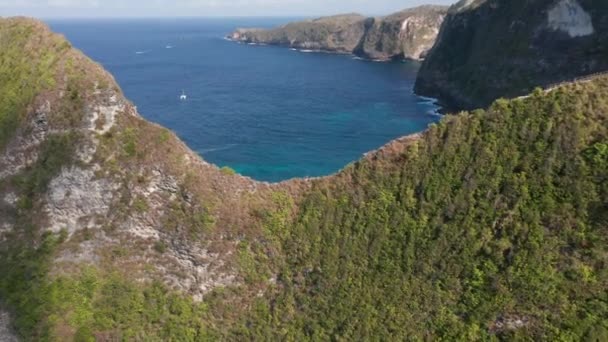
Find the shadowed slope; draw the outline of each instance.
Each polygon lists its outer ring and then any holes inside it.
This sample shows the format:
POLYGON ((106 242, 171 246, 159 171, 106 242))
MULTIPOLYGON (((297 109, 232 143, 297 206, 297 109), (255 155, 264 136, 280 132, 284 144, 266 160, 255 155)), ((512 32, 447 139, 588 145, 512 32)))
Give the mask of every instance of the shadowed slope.
POLYGON ((552 84, 608 70, 608 2, 593 0, 462 0, 450 9, 443 25, 436 44, 423 63, 416 82, 415 91, 421 95, 438 98, 449 108, 464 109, 485 108, 498 98, 512 98, 530 93, 536 87, 545 87, 552 84))

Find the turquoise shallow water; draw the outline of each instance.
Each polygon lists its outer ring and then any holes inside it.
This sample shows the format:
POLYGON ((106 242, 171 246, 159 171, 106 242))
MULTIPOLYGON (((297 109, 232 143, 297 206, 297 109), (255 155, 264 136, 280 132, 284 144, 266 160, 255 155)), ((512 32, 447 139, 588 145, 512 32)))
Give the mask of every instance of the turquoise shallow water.
POLYGON ((295 177, 327 175, 337 171, 366 152, 379 147, 395 138, 423 130, 438 118, 432 114, 435 108, 429 101, 413 95, 412 91, 419 64, 415 62, 379 63, 354 59, 350 56, 300 52, 278 47, 241 45, 222 38, 235 27, 269 27, 288 22, 290 18, 256 19, 108 20, 86 21, 69 20, 49 22, 54 30, 65 34, 72 43, 112 72, 128 97, 135 103, 143 116, 173 130, 207 161, 236 169, 240 173, 263 181, 279 181, 295 177), (187 101, 179 101, 182 90, 189 96, 187 101))

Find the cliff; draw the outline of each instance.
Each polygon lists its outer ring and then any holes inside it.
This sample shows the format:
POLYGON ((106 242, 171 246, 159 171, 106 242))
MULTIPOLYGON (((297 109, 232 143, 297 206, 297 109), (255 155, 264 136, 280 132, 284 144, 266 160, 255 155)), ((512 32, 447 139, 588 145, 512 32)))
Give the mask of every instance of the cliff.
POLYGON ((536 87, 545 87, 552 84, 599 72, 608 70, 608 3, 604 1, 586 0, 536 0, 532 1, 488 0, 463 0, 451 8, 442 28, 437 43, 423 64, 418 76, 415 89, 418 94, 439 98, 449 109, 471 109, 487 106, 499 97, 515 97, 529 93, 536 87))
POLYGON ((426 53, 433 45, 446 12, 447 8, 439 6, 421 6, 396 13, 385 17, 375 18, 368 18, 355 14, 340 15, 293 23, 277 28, 269 30, 255 29, 238 29, 227 37, 233 40, 249 43, 260 43, 285 46, 301 49, 316 50, 340 53, 352 53, 361 57, 379 60, 402 59, 423 59, 426 53))
MULTIPOLYGON (((110 75, 41 23, 27 19, 0 19, 0 155, 0 301, 12 318, 11 328, 24 340, 180 340, 403 340, 580 339, 604 340, 608 334, 606 291, 608 280, 608 78, 602 77, 535 93, 524 99, 496 102, 491 108, 449 117, 420 134, 398 139, 327 178, 266 184, 224 172, 200 159, 170 132, 141 118, 110 75)), ((0 333, 4 333, 7 315, 0 311, 0 333)))
POLYGON ((100 279, 110 276, 131 281, 158 280, 168 289, 189 294, 196 302, 216 288, 244 282, 236 263, 238 241, 249 234, 255 235, 259 219, 252 214, 257 207, 273 208, 263 203, 270 202, 272 186, 225 172, 203 161, 168 130, 143 120, 123 94, 111 75, 71 46, 64 38, 52 33, 43 23, 23 18, 0 19, 0 119, 0 265, 0 299, 16 312, 17 331, 29 339, 53 338, 59 340, 71 339, 77 333, 71 315, 47 321, 54 311, 32 312, 29 302, 33 296, 59 310, 66 297, 50 298, 50 290, 67 296, 73 288, 50 289, 68 279, 75 279, 87 273, 100 279), (45 332, 41 324, 49 324, 45 332))

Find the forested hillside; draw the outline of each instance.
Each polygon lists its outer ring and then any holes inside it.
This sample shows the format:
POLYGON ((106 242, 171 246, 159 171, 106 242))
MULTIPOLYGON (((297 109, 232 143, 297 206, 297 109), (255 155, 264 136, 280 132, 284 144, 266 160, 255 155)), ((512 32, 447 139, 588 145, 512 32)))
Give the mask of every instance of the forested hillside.
POLYGON ((608 273, 607 269, 608 197, 608 78, 589 83, 574 85, 545 94, 539 91, 526 100, 499 101, 486 111, 464 113, 446 118, 397 155, 361 161, 334 178, 317 184, 302 204, 296 222, 286 224, 280 234, 280 246, 285 258, 279 269, 277 292, 270 303, 263 300, 250 322, 256 329, 252 336, 267 338, 367 340, 441 339, 458 340, 512 339, 601 341, 608 338, 608 273))

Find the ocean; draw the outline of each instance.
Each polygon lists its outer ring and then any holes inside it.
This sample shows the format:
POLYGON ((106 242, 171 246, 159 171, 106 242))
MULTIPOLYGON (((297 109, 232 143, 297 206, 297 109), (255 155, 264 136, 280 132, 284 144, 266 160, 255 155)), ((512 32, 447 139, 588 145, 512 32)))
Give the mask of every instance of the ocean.
POLYGON ((377 148, 395 138, 424 130, 430 124, 438 120, 433 102, 416 96, 412 92, 419 62, 408 61, 381 63, 356 59, 351 56, 295 51, 286 48, 240 44, 225 40, 224 36, 237 27, 272 27, 291 21, 295 18, 195 18, 189 19, 48 20, 54 31, 65 34, 73 45, 101 64, 114 75, 126 95, 138 108, 141 115, 172 130, 207 161, 222 167, 227 166, 256 180, 276 182, 296 177, 312 177, 328 175, 361 158, 364 153, 377 148), (179 100, 182 93, 187 95, 187 101, 179 100))

